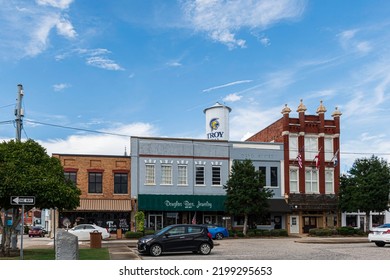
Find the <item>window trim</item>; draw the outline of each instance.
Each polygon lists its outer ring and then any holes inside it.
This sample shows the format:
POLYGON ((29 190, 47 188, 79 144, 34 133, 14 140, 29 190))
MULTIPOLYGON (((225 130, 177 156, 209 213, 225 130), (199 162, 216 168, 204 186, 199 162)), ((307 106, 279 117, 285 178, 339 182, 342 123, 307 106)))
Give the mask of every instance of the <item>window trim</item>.
POLYGON ((156 184, 156 167, 154 163, 146 163, 145 166, 145 180, 144 185, 149 186, 155 186, 156 184), (149 177, 148 171, 148 167, 152 167, 152 171, 151 178, 149 178, 153 180, 148 180, 148 175, 149 177))
POLYGON ((173 184, 173 169, 172 164, 167 164, 163 163, 165 164, 161 164, 161 185, 164 186, 172 186, 173 184), (165 173, 165 167, 168 167, 168 173, 165 173), (166 181, 164 180, 169 179, 166 181), (166 175, 168 176, 165 176, 166 175))
POLYGON ((221 167, 222 166, 217 165, 213 165, 212 168, 212 176, 211 185, 214 186, 221 186, 222 184, 221 167), (219 170, 218 175, 220 176, 218 176, 219 178, 216 178, 214 175, 214 169, 217 168, 219 170), (219 183, 218 184, 214 183, 215 178, 216 179, 218 179, 219 183))
POLYGON ((177 185, 180 186, 188 186, 188 166, 183 164, 179 164, 178 167, 177 185), (182 176, 181 175, 180 170, 184 170, 185 172, 184 176, 182 176), (183 177, 184 179, 182 183, 181 178, 183 177), (182 169, 183 168, 185 169, 182 169))
POLYGON ((205 166, 203 165, 195 165, 195 186, 205 186, 205 166), (198 183, 198 168, 202 168, 202 181, 203 181, 202 183, 198 183))
POLYGON ((89 170, 88 173, 88 194, 103 194, 103 171, 95 170, 89 170), (100 175, 101 180, 100 183, 100 191, 97 191, 96 188, 98 182, 96 182, 96 175, 100 175), (93 192, 91 191, 91 187, 92 181, 91 183, 91 178, 90 176, 94 174, 95 176, 95 182, 93 182, 95 191, 93 192))
MULTIPOLYGON (((114 172, 113 176, 114 182, 114 187, 113 194, 118 195, 128 194, 129 192, 129 173, 127 172, 114 172), (126 179, 126 185, 125 192, 116 192, 116 185, 117 185, 115 181, 117 175, 119 175, 121 176, 121 180, 122 182, 122 176, 125 175, 126 179)), ((123 188, 121 187, 125 184, 121 182, 120 181, 119 186, 121 190, 123 188)))

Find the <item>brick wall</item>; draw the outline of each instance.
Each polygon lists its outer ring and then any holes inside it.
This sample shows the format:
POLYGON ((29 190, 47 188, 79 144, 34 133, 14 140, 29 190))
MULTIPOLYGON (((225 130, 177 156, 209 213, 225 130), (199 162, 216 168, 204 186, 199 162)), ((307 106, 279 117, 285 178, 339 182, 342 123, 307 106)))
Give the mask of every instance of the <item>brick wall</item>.
POLYGON ((73 155, 53 154, 53 156, 59 159, 65 171, 77 171, 77 185, 82 191, 80 198, 114 199, 129 199, 131 191, 130 164, 130 157, 122 156, 107 156, 73 155), (88 194, 88 172, 102 172, 103 188, 102 193, 96 194, 88 194), (114 176, 115 172, 125 173, 129 173, 128 182, 128 194, 114 194, 114 176))

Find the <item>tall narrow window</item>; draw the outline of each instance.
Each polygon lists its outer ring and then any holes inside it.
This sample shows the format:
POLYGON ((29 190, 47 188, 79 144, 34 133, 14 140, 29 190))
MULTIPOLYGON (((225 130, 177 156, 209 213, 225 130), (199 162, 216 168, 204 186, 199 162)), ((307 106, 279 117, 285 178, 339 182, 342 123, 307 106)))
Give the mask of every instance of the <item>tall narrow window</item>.
POLYGON ((312 161, 318 153, 319 152, 318 147, 318 139, 315 137, 311 137, 305 136, 305 147, 304 145, 305 153, 305 160, 308 161, 312 161))
POLYGON ((271 187, 278 187, 278 168, 276 167, 271 167, 270 169, 271 177, 270 175, 271 183, 271 187))
POLYGON ((293 193, 299 193, 298 176, 298 169, 297 169, 293 168, 295 169, 290 169, 290 192, 293 193))
POLYGON ((290 159, 296 159, 298 154, 298 136, 296 135, 291 135, 290 133, 289 138, 289 155, 290 159))
POLYGON ((128 193, 128 174, 126 173, 115 173, 114 176, 114 193, 117 194, 124 194, 128 193))
POLYGON ((305 175, 305 192, 308 193, 319 193, 318 178, 318 173, 317 169, 307 169, 305 175))
POLYGON ((333 170, 327 169, 325 171, 325 192, 326 194, 330 194, 334 193, 334 185, 333 181, 334 175, 333 170))
POLYGON ((262 166, 259 167, 259 171, 260 173, 262 178, 262 182, 260 182, 260 186, 262 187, 266 186, 267 182, 266 184, 267 180, 266 182, 266 167, 262 166))
POLYGON ((325 138, 324 140, 325 148, 324 146, 325 157, 325 161, 331 161, 334 155, 333 152, 333 139, 331 138, 325 138))
POLYGON ((146 164, 145 179, 145 185, 155 185, 155 165, 153 164, 146 164))
POLYGON ((188 179, 187 170, 187 166, 185 165, 179 165, 178 168, 178 185, 188 185, 188 179))
POLYGON ((221 185, 221 167, 219 166, 213 166, 212 169, 212 185, 221 185))
POLYGON ((195 184, 198 185, 204 185, 205 183, 204 171, 205 172, 204 166, 196 166, 196 175, 195 184))
POLYGON ((172 185, 172 166, 170 165, 162 165, 161 168, 161 184, 164 185, 172 185))
POLYGON ((88 189, 88 193, 102 193, 102 173, 98 172, 90 172, 89 174, 88 189))

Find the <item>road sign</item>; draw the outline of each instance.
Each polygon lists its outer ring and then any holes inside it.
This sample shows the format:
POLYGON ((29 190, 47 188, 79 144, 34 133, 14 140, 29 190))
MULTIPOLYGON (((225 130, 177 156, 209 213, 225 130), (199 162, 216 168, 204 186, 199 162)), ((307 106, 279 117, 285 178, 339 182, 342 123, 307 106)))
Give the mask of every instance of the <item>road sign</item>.
POLYGON ((11 205, 35 205, 35 197, 33 196, 12 196, 11 199, 11 205))

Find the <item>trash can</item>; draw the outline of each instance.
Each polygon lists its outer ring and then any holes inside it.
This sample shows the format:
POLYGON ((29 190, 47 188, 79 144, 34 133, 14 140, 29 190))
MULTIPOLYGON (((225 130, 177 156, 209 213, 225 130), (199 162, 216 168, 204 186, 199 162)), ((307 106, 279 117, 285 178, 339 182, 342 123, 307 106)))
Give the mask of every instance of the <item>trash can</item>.
POLYGON ((100 232, 96 230, 92 232, 90 232, 90 248, 101 248, 102 241, 101 243, 102 237, 101 232, 100 232))
POLYGON ((122 229, 117 229, 117 235, 116 233, 117 239, 122 239, 122 229))

